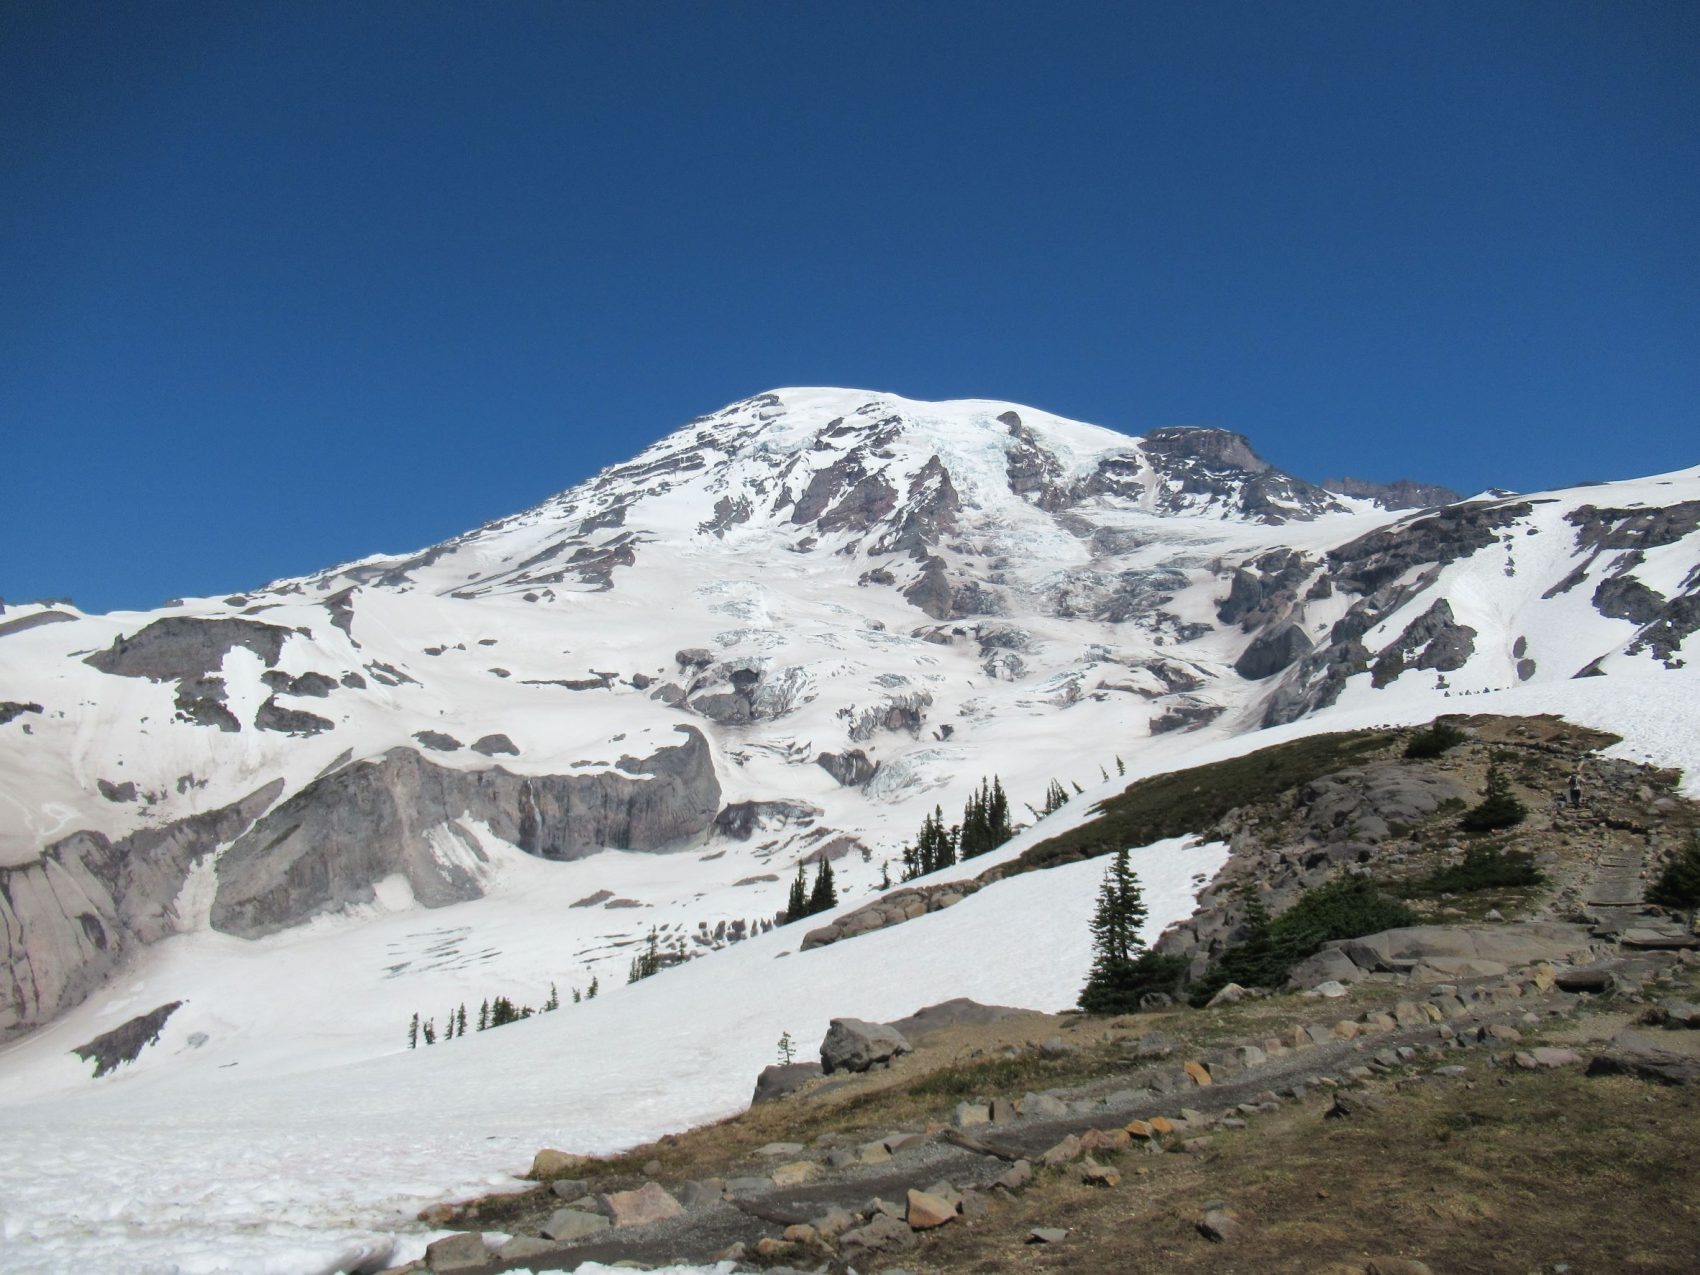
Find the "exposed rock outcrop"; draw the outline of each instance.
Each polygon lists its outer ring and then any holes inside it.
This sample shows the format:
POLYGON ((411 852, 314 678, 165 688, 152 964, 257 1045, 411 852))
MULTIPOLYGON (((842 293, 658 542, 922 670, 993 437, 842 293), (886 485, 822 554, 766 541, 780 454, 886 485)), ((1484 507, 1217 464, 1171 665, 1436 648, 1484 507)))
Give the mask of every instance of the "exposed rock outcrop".
POLYGON ((606 847, 652 851, 706 830, 719 807, 720 790, 707 741, 696 729, 680 726, 686 741, 641 759, 625 757, 612 770, 589 774, 519 777, 501 768, 463 770, 437 765, 411 749, 395 749, 370 762, 341 769, 307 786, 242 837, 221 857, 211 920, 216 929, 243 937, 258 938, 327 911, 373 901, 375 883, 398 872, 407 878, 419 903, 432 908, 479 896, 480 847, 458 821, 479 820, 498 837, 546 859, 575 859, 606 847))
POLYGON ((175 903, 191 867, 218 845, 234 839, 282 793, 283 780, 276 780, 236 803, 156 828, 145 828, 115 841, 95 832, 77 832, 50 845, 36 861, 0 870, 0 1040, 39 1025, 82 1001, 115 969, 130 946, 154 941, 177 930, 175 903))

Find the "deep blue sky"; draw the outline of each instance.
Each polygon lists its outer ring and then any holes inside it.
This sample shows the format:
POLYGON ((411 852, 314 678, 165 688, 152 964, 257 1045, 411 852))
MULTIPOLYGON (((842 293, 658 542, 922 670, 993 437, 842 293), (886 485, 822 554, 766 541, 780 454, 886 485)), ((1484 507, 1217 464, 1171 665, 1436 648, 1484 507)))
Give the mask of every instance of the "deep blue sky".
POLYGON ((976 3, 55 3, 0 6, 0 596, 70 595, 90 609, 153 605, 172 595, 223 592, 375 551, 412 549, 535 502, 724 402, 782 384, 845 384, 923 397, 1004 397, 1133 432, 1163 424, 1225 425, 1292 471, 1525 488, 1668 469, 1700 462, 1700 5, 1692 3, 976 3))

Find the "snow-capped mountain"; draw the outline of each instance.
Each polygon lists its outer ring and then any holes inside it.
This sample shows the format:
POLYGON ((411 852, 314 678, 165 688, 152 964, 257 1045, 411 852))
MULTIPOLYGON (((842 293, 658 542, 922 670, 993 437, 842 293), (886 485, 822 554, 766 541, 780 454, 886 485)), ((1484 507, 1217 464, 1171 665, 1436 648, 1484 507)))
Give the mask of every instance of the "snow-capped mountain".
MULTIPOLYGON (((1643 480, 1409 508, 1451 494, 1410 484, 1316 486, 1272 468, 1236 433, 1167 428, 1136 438, 999 401, 925 403, 849 389, 787 389, 756 396, 689 423, 634 458, 527 511, 414 554, 373 557, 224 599, 191 599, 145 613, 84 614, 64 605, 14 606, 0 615, 0 1035, 0 1084, 32 1100, 111 1086, 269 1084, 402 1051, 408 1018, 503 994, 538 1004, 550 989, 619 988, 643 938, 760 978, 753 954, 713 955, 771 924, 799 861, 832 860, 847 905, 866 897, 935 804, 952 816, 983 776, 1000 775, 1021 818, 1054 778, 1093 791, 1249 740, 1347 721, 1420 720, 1451 708, 1608 710, 1607 684, 1692 704, 1683 646, 1700 622, 1700 467, 1643 480), (167 1004, 154 1047, 100 1082, 71 1049, 167 1004)), ((1636 738, 1680 761, 1693 732, 1636 738)), ((1185 916, 1187 872, 1157 922, 1185 916)))
MULTIPOLYGON (((1700 479, 1693 470, 1638 483, 1461 503, 1412 514, 1326 491, 1268 467, 1237 434, 1166 428, 1137 439, 1000 402, 921 403, 858 391, 811 389, 766 393, 690 423, 633 459, 530 510, 410 556, 374 557, 228 599, 192 600, 151 613, 84 616, 65 608, 15 608, 0 623, 5 811, 0 837, 7 983, 0 985, 0 1032, 34 1026, 82 1000, 137 946, 205 926, 250 940, 352 909, 435 907, 482 894, 492 839, 549 860, 580 860, 602 851, 722 850, 607 930, 663 931, 706 951, 723 925, 772 916, 798 856, 846 860, 850 888, 866 889, 928 807, 954 803, 991 771, 1031 801, 1053 775, 1086 777, 1170 731, 1240 732, 1409 686, 1459 692, 1676 662, 1700 606, 1700 479)), ((561 962, 586 978, 618 960, 616 940, 561 962)))

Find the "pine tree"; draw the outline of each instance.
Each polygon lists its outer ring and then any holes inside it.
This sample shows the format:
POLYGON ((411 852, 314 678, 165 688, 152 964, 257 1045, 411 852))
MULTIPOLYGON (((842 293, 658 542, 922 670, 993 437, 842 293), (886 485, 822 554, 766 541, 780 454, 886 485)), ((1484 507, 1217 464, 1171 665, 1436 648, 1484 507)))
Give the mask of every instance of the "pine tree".
POLYGON ((1125 763, 1118 754, 1115 759, 1116 760, 1118 775, 1125 777, 1126 771, 1125 763))
POLYGON ((484 1031, 488 1029, 490 1025, 490 1003, 487 998, 481 1006, 477 1023, 477 1031, 484 1031))
POLYGON ((1102 882, 1091 927, 1094 941, 1094 976, 1131 962, 1143 947, 1139 932, 1147 915, 1137 877, 1131 871, 1128 850, 1124 848, 1115 854, 1102 882))
POLYGON ((647 942, 645 950, 633 959, 629 971, 628 983, 634 983, 658 973, 661 967, 661 960, 658 948, 658 933, 652 926, 647 942))
POLYGON ((993 776, 988 812, 988 821, 990 832, 991 847, 995 848, 1004 844, 1014 835, 1010 817, 1009 801, 1001 783, 1001 778, 993 776))
POLYGON ((464 1037, 466 1031, 467 1021, 466 1005, 462 1003, 457 1010, 455 1019, 457 1036, 464 1037))
POLYGON ((881 875, 879 887, 882 891, 890 888, 892 884, 889 873, 889 860, 882 860, 881 869, 881 875))
POLYGON ((410 1024, 408 1036, 408 1048, 412 1050, 417 1048, 420 1032, 420 1018, 416 1012, 412 1017, 410 1024))
POLYGON ((422 1027, 422 1033, 427 1046, 433 1045, 436 1040, 436 1032, 432 1020, 426 1020, 422 1027))
POLYGON ((1061 783, 1053 779, 1048 787, 1044 804, 1041 815, 1049 815, 1059 810, 1068 803, 1069 797, 1061 783))
POLYGON ((572 989, 572 999, 574 1003, 581 1003, 582 998, 580 990, 575 985, 572 989))
POLYGON ((594 999, 597 995, 599 988, 599 978, 594 976, 586 992, 586 999, 594 999))
POLYGON ((817 875, 808 901, 807 914, 815 914, 828 910, 836 905, 838 901, 831 864, 824 854, 818 862, 817 875))
POLYGON ((453 1039, 455 1034, 455 1011, 452 1006, 446 1017, 444 1040, 449 1040, 453 1039))
POLYGON ((550 986, 550 993, 548 998, 543 1007, 545 1012, 553 1011, 558 1009, 560 1005, 560 1000, 556 984, 552 982, 550 986))
POLYGON ((799 859, 796 875, 791 884, 786 911, 786 919, 787 923, 800 919, 808 913, 808 900, 805 864, 799 859))
POLYGON ((780 1064, 789 1065, 795 1061, 795 1044, 788 1031, 783 1031, 777 1045, 780 1064))

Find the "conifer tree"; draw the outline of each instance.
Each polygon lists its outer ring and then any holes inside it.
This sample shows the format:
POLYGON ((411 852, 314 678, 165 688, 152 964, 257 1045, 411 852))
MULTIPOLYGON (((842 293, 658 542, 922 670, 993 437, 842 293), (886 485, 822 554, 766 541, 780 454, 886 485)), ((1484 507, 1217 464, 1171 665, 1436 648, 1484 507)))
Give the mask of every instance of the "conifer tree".
POLYGON ((838 900, 832 867, 827 858, 823 855, 819 861, 817 875, 808 902, 807 913, 812 915, 828 910, 837 904, 838 900))
POLYGON ((1067 804, 1069 797, 1061 783, 1053 779, 1048 787, 1044 804, 1041 815, 1049 815, 1060 809, 1067 804))
POLYGON ((999 776, 993 776, 988 811, 988 820, 992 848, 999 847, 1014 836, 1010 816, 1009 802, 999 776))
POLYGON ((797 871, 790 888, 786 910, 787 923, 800 919, 808 913, 808 890, 805 865, 800 859, 797 865, 797 871))
POLYGON ((1118 776, 1125 777, 1126 771, 1125 763, 1118 754, 1115 759, 1117 764, 1118 776))
POLYGON ((477 1023, 477 1031, 486 1031, 490 1025, 490 1001, 486 998, 481 1006, 477 1023))
POLYGON ((436 1040, 436 1032, 432 1020, 426 1020, 422 1027, 422 1033, 427 1046, 433 1045, 436 1040))
POLYGON ((410 1024, 408 1036, 408 1046, 410 1050, 417 1048, 420 1032, 420 1022, 418 1014, 414 1012, 410 1024))
POLYGON ((575 985, 572 989, 572 999, 574 1003, 581 1003, 582 998, 580 990, 575 985))
POLYGON ((889 889, 892 884, 889 873, 889 860, 882 860, 881 869, 881 877, 879 887, 882 890, 889 889))
POLYGON ((1115 854, 1102 882, 1091 927, 1094 941, 1093 976, 1097 978, 1131 962, 1143 947, 1139 931, 1147 916, 1137 877, 1131 871, 1128 850, 1124 848, 1115 854))
POLYGON ((453 1039, 455 1034, 455 1011, 452 1006, 446 1017, 444 1039, 449 1040, 453 1039))
POLYGON ((795 1061, 795 1044, 787 1029, 782 1035, 777 1044, 779 1060, 782 1065, 789 1065, 795 1061))
POLYGON ((560 1005, 560 1000, 556 984, 553 981, 550 986, 550 991, 549 996, 543 1007, 545 1012, 553 1011, 558 1009, 560 1005))
POLYGON ((593 977, 586 993, 586 999, 594 999, 597 995, 599 988, 599 977, 593 977))
POLYGON ((456 1035, 463 1038, 466 1031, 467 1017, 466 1007, 463 1002, 457 1009, 455 1019, 456 1031, 456 1035))

